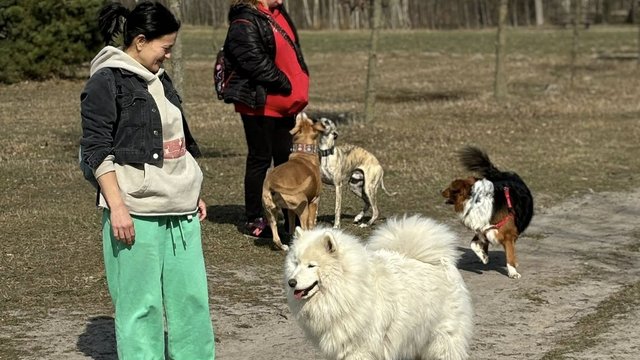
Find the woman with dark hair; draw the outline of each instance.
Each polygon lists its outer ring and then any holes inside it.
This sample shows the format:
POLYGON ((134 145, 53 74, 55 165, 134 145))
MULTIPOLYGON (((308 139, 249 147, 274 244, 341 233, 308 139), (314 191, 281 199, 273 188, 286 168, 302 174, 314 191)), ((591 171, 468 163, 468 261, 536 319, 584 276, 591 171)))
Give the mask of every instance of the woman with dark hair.
POLYGON ((99 24, 106 45, 91 62, 90 77, 81 95, 82 140, 81 147, 83 165, 94 175, 98 185, 97 204, 103 209, 102 234, 105 268, 109 290, 115 309, 115 324, 118 355, 121 359, 163 359, 165 354, 164 331, 166 323, 168 355, 174 360, 214 359, 214 338, 209 309, 206 273, 202 249, 200 221, 206 219, 206 204, 200 197, 203 175, 195 159, 200 153, 187 125, 179 97, 162 65, 170 57, 180 24, 171 12, 159 3, 144 1, 131 10, 118 3, 109 3, 100 11, 99 24), (120 33, 124 44, 121 49, 109 45, 120 33))
MULTIPOLYGON (((234 72, 225 88, 224 102, 234 103, 236 112, 240 113, 248 148, 244 181, 245 191, 245 209, 247 220, 245 227, 248 235, 271 237, 263 217, 262 200, 262 187, 266 172, 272 163, 276 166, 287 161, 291 151, 292 137, 289 132, 295 124, 295 115, 304 109, 308 102, 309 74, 300 49, 297 31, 283 5, 283 0, 232 0, 228 18, 230 23, 224 46, 225 58, 234 72)), ((288 229, 287 220, 285 215, 285 228, 288 229)))

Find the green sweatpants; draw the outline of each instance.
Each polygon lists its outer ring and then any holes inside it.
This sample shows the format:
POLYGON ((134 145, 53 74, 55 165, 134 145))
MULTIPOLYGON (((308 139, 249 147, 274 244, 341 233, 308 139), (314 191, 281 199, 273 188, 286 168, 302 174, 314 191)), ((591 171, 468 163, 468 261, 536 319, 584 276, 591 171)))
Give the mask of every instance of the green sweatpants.
POLYGON ((130 247, 112 237, 109 211, 105 210, 103 216, 103 250, 108 286, 115 310, 115 325, 118 357, 122 360, 149 360, 164 359, 165 354, 164 319, 166 323, 169 357, 174 360, 214 360, 215 344, 208 302, 207 280, 202 249, 200 223, 197 216, 161 216, 149 217, 133 216, 135 232, 135 243, 130 247))

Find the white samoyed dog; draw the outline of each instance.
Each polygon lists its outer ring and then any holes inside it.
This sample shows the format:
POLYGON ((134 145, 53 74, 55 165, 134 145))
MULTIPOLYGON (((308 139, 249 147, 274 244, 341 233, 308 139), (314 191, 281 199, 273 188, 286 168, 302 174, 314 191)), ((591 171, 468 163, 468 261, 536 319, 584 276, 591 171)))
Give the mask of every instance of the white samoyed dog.
POLYGON ((473 311, 469 293, 456 265, 459 255, 456 246, 456 237, 446 226, 429 219, 417 215, 390 219, 375 231, 365 246, 356 238, 338 229, 320 228, 304 231, 297 227, 293 244, 286 257, 284 268, 284 284, 289 308, 308 338, 328 359, 345 360, 466 359, 473 326, 473 311))

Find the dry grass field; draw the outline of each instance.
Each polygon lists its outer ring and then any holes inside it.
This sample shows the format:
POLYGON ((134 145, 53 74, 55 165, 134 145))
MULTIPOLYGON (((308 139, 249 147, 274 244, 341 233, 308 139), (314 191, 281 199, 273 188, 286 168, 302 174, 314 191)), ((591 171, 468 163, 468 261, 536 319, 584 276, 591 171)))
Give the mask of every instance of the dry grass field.
MULTIPOLYGON (((309 115, 324 115, 340 122, 340 141, 361 145, 374 153, 385 167, 385 187, 398 193, 396 197, 378 196, 383 217, 406 213, 421 213, 453 224, 452 210, 443 204, 439 191, 454 177, 464 175, 454 152, 467 143, 483 147, 499 167, 518 172, 531 186, 539 213, 570 198, 606 191, 624 192, 638 187, 640 176, 640 71, 635 61, 599 60, 598 53, 637 52, 637 28, 593 28, 581 34, 580 52, 573 89, 569 86, 571 30, 515 30, 509 33, 507 69, 509 98, 497 104, 492 97, 495 34, 491 31, 383 32, 381 38, 376 119, 371 123, 362 123, 368 32, 302 32, 302 45, 311 73, 309 115)), ((32 330, 44 320, 62 313, 83 321, 97 314, 112 315, 102 264, 99 228, 100 219, 91 186, 83 180, 76 161, 80 134, 79 95, 85 79, 21 83, 0 88, 0 359, 41 358, 68 358, 51 355, 50 349, 34 339, 32 330)), ((184 98, 190 126, 205 155, 199 160, 205 175, 203 195, 209 206, 209 218, 204 222, 203 237, 207 263, 211 268, 212 310, 223 312, 234 304, 253 305, 283 303, 283 296, 271 289, 278 286, 283 255, 242 235, 237 229, 243 222, 243 177, 246 148, 240 120, 231 107, 216 100, 211 81, 214 49, 221 45, 224 32, 201 28, 188 28, 184 31, 187 78, 184 98), (242 269, 254 269, 251 277, 238 276, 242 269)), ((348 224, 361 207, 358 199, 348 193, 343 200, 344 229, 364 237, 369 231, 348 224)), ((327 187, 321 202, 319 221, 329 223, 333 218, 333 189, 327 187)), ((634 293, 624 293, 618 303, 638 294, 637 285, 634 293)), ((216 334, 224 342, 226 334, 216 334)))

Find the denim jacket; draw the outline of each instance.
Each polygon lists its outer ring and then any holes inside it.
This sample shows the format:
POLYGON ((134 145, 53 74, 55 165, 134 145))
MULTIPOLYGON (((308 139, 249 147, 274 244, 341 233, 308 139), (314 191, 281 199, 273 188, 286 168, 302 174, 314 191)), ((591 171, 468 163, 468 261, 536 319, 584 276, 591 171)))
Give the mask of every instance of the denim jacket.
MULTIPOLYGON (((114 161, 119 164, 161 164, 163 157, 163 139, 161 119, 157 106, 147 88, 146 81, 128 70, 117 68, 104 68, 97 71, 88 81, 81 95, 81 111, 83 134, 81 141, 82 161, 95 171, 108 155, 115 155, 114 161)), ((181 100, 168 75, 164 73, 160 75, 166 98, 183 112, 181 100)), ((187 151, 194 157, 199 157, 201 153, 189 130, 184 114, 182 118, 187 151)))

